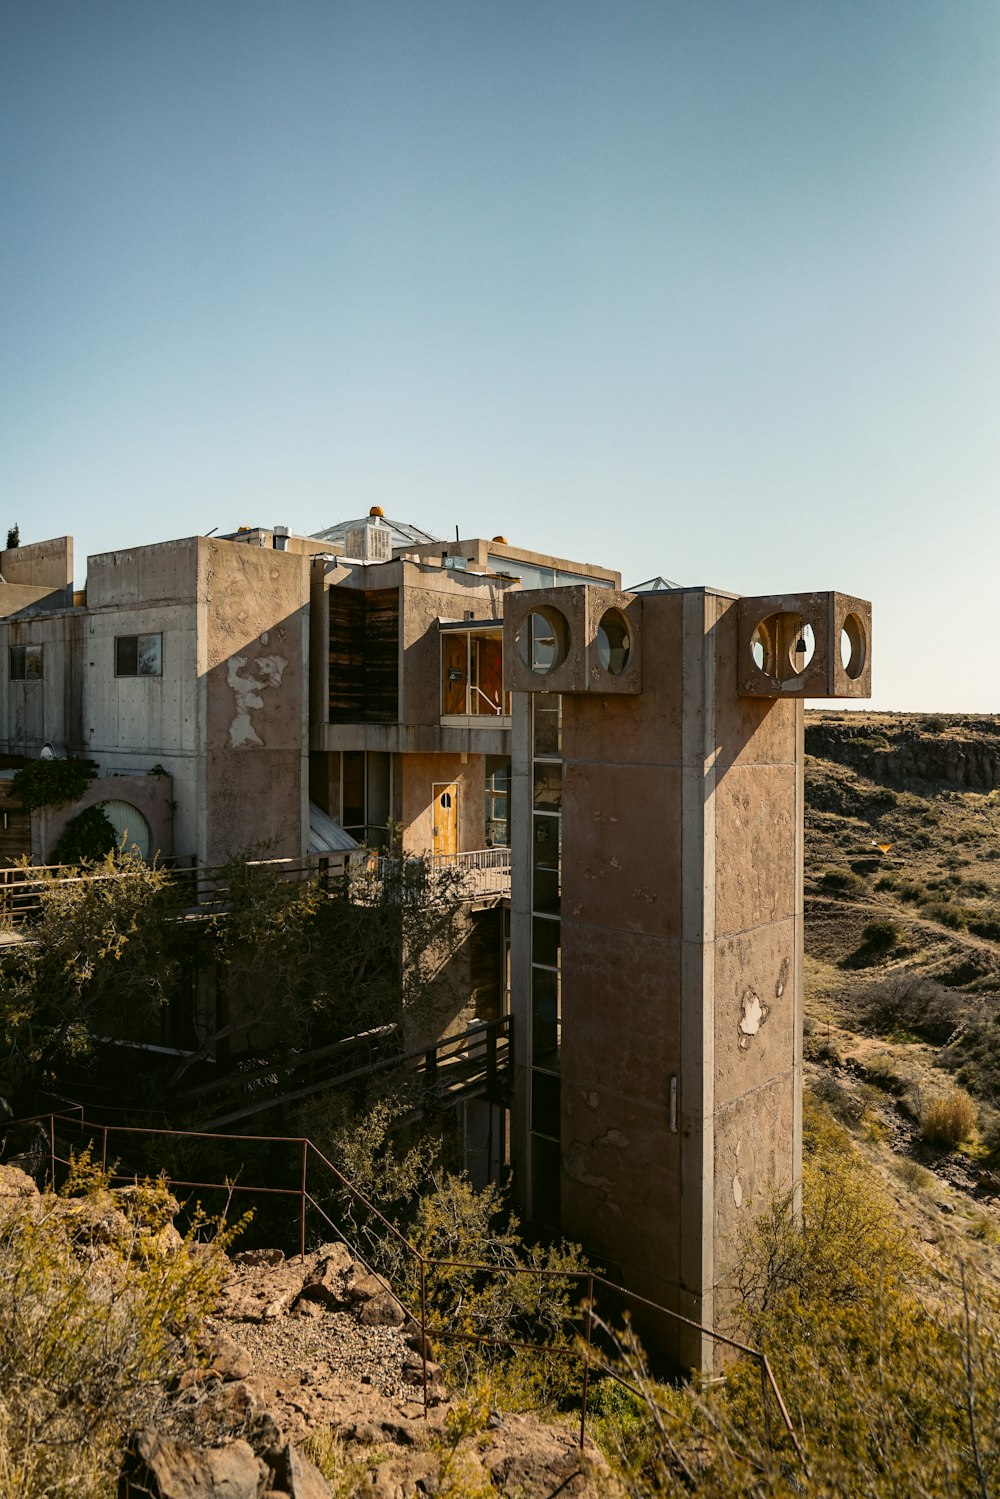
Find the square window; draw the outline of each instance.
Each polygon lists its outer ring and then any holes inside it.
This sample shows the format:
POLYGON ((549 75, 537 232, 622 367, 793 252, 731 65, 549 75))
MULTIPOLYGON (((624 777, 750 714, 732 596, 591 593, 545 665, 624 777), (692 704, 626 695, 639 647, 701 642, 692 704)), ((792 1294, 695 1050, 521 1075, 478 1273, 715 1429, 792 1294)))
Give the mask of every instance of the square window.
POLYGON ((162 672, 162 633, 120 636, 115 638, 115 674, 119 677, 148 676, 160 676, 162 672))
POLYGON ((10 647, 9 663, 10 677, 11 681, 37 681, 43 679, 43 645, 18 645, 10 647))

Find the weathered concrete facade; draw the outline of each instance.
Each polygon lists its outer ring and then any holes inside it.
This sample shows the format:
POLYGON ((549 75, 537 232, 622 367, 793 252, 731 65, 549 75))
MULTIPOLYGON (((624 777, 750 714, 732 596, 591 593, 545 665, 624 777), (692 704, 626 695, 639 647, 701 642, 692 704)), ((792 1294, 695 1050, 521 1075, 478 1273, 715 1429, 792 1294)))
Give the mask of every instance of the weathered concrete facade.
MULTIPOLYGON (((619 1266, 629 1289, 711 1327, 724 1309, 732 1233, 777 1191, 796 1188, 801 1168, 802 835, 802 699, 816 679, 804 670, 767 696, 742 690, 739 621, 758 604, 704 588, 625 597, 569 589, 522 595, 509 601, 504 640, 509 685, 515 690, 511 1005, 517 1021, 517 1072, 512 1144, 515 1174, 526 1209, 551 1221, 556 1197, 563 1231, 584 1238, 598 1258, 619 1266), (559 713, 558 737, 544 720, 559 713)), ((711 1341, 657 1330, 684 1363, 711 1367, 711 1341)), ((866 690, 860 674, 847 680, 850 696, 866 690)), ((793 668, 803 637, 789 637, 793 668)), ((840 639, 816 641, 827 658, 840 639)))
MULTIPOLYGON (((309 557, 197 537, 91 557, 85 605, 26 610, 0 621, 0 744, 9 753, 36 757, 47 744, 57 756, 79 755, 94 761, 100 778, 77 808, 124 796, 123 786, 99 783, 142 777, 158 766, 172 779, 174 812, 170 828, 154 818, 159 851, 191 855, 203 863, 219 863, 255 844, 269 847, 279 857, 303 853, 307 817, 309 557), (12 680, 18 649, 32 647, 32 677, 12 680), (137 652, 142 641, 151 655, 140 671, 137 652)), ((39 819, 35 856, 46 858, 60 820, 39 819)))

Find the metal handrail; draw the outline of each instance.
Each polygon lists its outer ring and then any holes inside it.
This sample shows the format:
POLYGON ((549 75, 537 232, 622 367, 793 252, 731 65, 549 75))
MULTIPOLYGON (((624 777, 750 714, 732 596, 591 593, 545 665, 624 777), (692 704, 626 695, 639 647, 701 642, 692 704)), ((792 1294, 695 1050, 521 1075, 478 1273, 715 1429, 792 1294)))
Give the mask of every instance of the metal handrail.
MULTIPOLYGON (((580 1447, 585 1444, 589 1371, 594 1366, 647 1401, 650 1396, 606 1362, 594 1364, 592 1336, 594 1325, 603 1325, 594 1312, 597 1288, 607 1289, 615 1300, 635 1303, 755 1360, 760 1370, 766 1432, 768 1391, 773 1394, 781 1419, 804 1473, 809 1476, 808 1465, 786 1405, 766 1354, 622 1287, 591 1270, 553 1270, 537 1267, 507 1267, 468 1261, 437 1260, 426 1256, 345 1176, 311 1140, 303 1136, 262 1136, 130 1126, 92 1125, 83 1118, 51 1111, 24 1122, 48 1123, 51 1182, 55 1184, 57 1164, 69 1166, 71 1162, 56 1152, 56 1121, 102 1137, 101 1166, 106 1172, 110 1135, 136 1135, 294 1145, 301 1148, 299 1187, 255 1187, 240 1183, 209 1183, 165 1178, 167 1185, 297 1197, 300 1202, 300 1259, 305 1257, 307 1210, 312 1206, 359 1261, 373 1268, 308 1190, 308 1166, 311 1155, 352 1199, 360 1203, 410 1259, 419 1280, 419 1318, 394 1290, 393 1294, 419 1327, 424 1416, 429 1410, 427 1339, 463 1341, 515 1350, 539 1351, 556 1356, 580 1358, 582 1365, 580 1447), (427 1272, 456 1268, 509 1277, 526 1275, 586 1283, 586 1293, 580 1309, 584 1322, 584 1334, 574 1344, 532 1344, 512 1339, 497 1339, 430 1324, 427 1313, 427 1272)), ((113 1170, 108 1173, 113 1181, 133 1179, 113 1170)))

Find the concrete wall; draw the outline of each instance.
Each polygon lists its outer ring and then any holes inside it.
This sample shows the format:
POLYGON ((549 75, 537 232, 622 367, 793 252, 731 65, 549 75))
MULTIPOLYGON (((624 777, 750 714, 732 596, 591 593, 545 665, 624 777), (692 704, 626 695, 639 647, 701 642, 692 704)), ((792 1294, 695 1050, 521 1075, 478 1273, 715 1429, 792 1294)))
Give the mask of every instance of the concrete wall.
MULTIPOLYGON (((735 599, 712 591, 690 590, 642 597, 643 690, 639 695, 606 696, 584 690, 563 695, 561 1158, 562 1227, 604 1261, 621 1266, 626 1286, 709 1326, 725 1313, 719 1296, 731 1265, 732 1230, 799 1178, 801 1066, 801 703, 737 697, 735 599)), ((530 1028, 529 916, 530 804, 528 713, 515 714, 513 795, 515 823, 512 1005, 518 1018, 517 1060, 524 1062, 530 1028)), ((681 1362, 712 1367, 712 1345, 694 1334, 672 1340, 681 1362)), ((528 1075, 518 1071, 516 1161, 527 1162, 526 1110, 528 1075)))
POLYGON ((36 863, 49 863, 52 850, 68 822, 86 808, 114 800, 128 803, 137 808, 149 825, 152 839, 152 851, 168 858, 173 852, 173 785, 170 775, 145 775, 131 776, 106 775, 94 778, 78 801, 70 805, 56 808, 41 808, 32 814, 32 857, 36 863))
POLYGON ((159 763, 172 777, 177 808, 173 831, 176 853, 195 854, 199 839, 197 795, 200 747, 198 677, 198 537, 90 557, 83 668, 84 734, 88 754, 98 762, 101 773, 143 774, 159 763), (158 676, 115 677, 115 640, 117 636, 149 633, 162 635, 162 674, 158 676))
POLYGON ((485 759, 480 755, 464 757, 457 755, 432 755, 412 754, 402 758, 402 805, 403 845, 404 851, 419 854, 431 851, 433 838, 433 788, 435 784, 457 782, 459 798, 458 823, 458 851, 482 850, 485 840, 485 811, 484 807, 485 759))
POLYGON ((83 647, 83 615, 69 611, 0 622, 0 742, 11 752, 35 756, 46 742, 51 743, 57 755, 62 757, 80 748, 83 740, 81 667, 83 647), (10 646, 33 644, 43 646, 43 679, 34 681, 11 681, 10 676, 10 646))
POLYGON ((51 591, 73 590, 73 541, 71 537, 62 537, 0 550, 0 573, 7 584, 47 588, 51 591))
POLYGON ((486 619, 502 617, 504 595, 512 586, 483 574, 450 569, 438 565, 402 563, 400 622, 402 662, 400 694, 400 721, 407 725, 439 725, 441 710, 441 646, 437 620, 486 619))
POLYGON ((209 864, 222 862, 254 845, 265 845, 273 857, 298 857, 306 851, 308 834, 308 671, 310 568, 309 556, 202 538, 198 543, 199 638, 198 643, 199 716, 204 726, 204 767, 199 796, 199 857, 209 864))

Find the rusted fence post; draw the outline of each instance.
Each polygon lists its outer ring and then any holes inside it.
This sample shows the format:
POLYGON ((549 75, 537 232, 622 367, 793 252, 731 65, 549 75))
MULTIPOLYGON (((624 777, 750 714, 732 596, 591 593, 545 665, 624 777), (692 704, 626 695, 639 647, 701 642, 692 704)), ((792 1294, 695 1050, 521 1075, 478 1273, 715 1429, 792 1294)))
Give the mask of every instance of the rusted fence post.
POLYGON ((426 1262, 421 1254, 420 1259, 420 1329, 424 1420, 428 1418, 429 1401, 428 1396, 427 1343, 426 1308, 426 1262))
POLYGON ((301 1184, 300 1238, 300 1262, 304 1261, 306 1238, 307 1190, 308 1139, 302 1139, 301 1184))
POLYGON ((593 1273, 588 1275, 588 1289, 585 1313, 585 1345, 581 1402, 580 1445, 581 1451, 585 1445, 588 1390, 589 1378, 589 1365, 592 1335, 592 1310, 594 1295, 593 1273))
POLYGON ((50 1184, 54 1192, 55 1189, 55 1138, 54 1115, 50 1115, 50 1184))
POLYGON ((101 1166, 102 1172, 106 1172, 107 1166, 108 1127, 106 1125, 103 1130, 102 1147, 102 1153, 101 1166))

